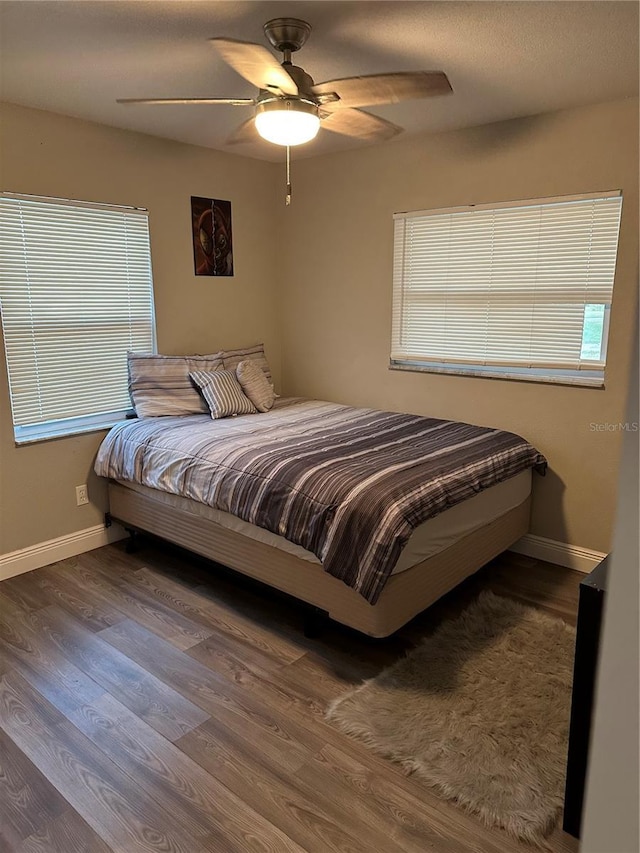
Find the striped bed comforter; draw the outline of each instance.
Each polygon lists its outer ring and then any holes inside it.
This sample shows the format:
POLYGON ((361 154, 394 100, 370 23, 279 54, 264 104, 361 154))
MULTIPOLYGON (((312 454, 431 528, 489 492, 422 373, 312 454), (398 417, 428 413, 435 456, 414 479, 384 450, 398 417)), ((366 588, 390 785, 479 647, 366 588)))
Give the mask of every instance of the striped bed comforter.
POLYGON ((374 605, 413 530, 424 521, 529 467, 544 470, 546 459, 522 437, 500 430, 418 416, 349 407, 332 403, 289 398, 278 400, 270 413, 215 420, 206 415, 138 419, 119 423, 111 430, 100 447, 94 469, 99 476, 134 482, 202 502, 280 535, 316 554, 326 571, 347 583, 374 605))

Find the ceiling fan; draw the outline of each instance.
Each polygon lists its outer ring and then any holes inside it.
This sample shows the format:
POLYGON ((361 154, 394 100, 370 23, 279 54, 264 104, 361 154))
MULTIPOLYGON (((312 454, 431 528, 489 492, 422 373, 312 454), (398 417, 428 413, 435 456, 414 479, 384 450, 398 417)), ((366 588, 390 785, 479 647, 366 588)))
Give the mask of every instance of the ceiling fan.
POLYGON ((399 72, 352 77, 315 84, 311 76, 302 68, 292 63, 290 56, 304 46, 312 27, 304 21, 293 18, 276 18, 264 24, 264 32, 271 45, 284 55, 281 64, 265 46, 226 38, 210 38, 210 43, 233 69, 260 90, 256 98, 135 98, 117 99, 120 104, 196 104, 246 106, 254 107, 254 116, 240 125, 227 141, 232 144, 257 141, 261 139, 287 147, 287 166, 289 161, 289 147, 308 142, 316 136, 320 126, 333 132, 370 141, 387 140, 402 132, 403 128, 359 108, 450 93, 452 89, 446 74, 440 71, 399 72))

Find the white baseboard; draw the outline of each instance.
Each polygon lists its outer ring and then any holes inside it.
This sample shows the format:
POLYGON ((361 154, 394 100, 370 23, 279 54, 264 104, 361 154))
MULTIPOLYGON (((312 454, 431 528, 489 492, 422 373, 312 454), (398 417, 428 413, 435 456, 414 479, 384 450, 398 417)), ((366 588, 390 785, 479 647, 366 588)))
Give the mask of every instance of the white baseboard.
MULTIPOLYGON (((110 528, 99 525, 16 551, 0 555, 0 581, 19 574, 33 570, 125 538, 127 534, 120 525, 114 522, 110 528)), ((530 534, 526 534, 509 549, 514 552, 587 573, 593 570, 605 557, 604 553, 530 534)))
POLYGON ((549 562, 585 573, 589 573, 605 558, 606 554, 601 552, 530 534, 526 534, 509 549, 514 552, 549 562))
POLYGON ((103 525, 99 525, 15 551, 0 556, 0 580, 24 573, 105 545, 126 537, 126 533, 120 525, 114 523, 108 529, 103 525))

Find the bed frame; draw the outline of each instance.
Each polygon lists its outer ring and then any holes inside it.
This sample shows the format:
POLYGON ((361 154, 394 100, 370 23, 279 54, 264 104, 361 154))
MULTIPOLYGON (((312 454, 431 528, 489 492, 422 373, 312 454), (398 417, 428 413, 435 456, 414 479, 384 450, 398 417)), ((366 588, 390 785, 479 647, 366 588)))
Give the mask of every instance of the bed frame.
POLYGON ((293 596, 325 612, 330 618, 370 636, 380 638, 388 636, 511 545, 529 530, 530 498, 511 510, 437 554, 406 570, 390 577, 375 605, 369 604, 362 596, 315 564, 237 533, 182 509, 168 506, 147 493, 142 494, 110 480, 109 485, 110 517, 128 529, 147 532, 251 577, 293 596))

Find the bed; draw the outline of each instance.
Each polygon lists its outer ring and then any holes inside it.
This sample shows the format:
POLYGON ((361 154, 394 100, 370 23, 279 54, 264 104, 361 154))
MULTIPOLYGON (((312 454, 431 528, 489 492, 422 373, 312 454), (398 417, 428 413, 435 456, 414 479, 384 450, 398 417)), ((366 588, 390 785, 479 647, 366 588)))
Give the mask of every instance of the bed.
POLYGON ((128 529, 146 531, 287 593, 326 613, 329 617, 372 637, 387 637, 529 531, 532 470, 544 471, 545 458, 524 439, 503 431, 416 416, 349 407, 323 401, 287 398, 278 400, 269 412, 214 420, 206 414, 133 420, 116 425, 101 445, 94 469, 109 480, 110 516, 128 529))

